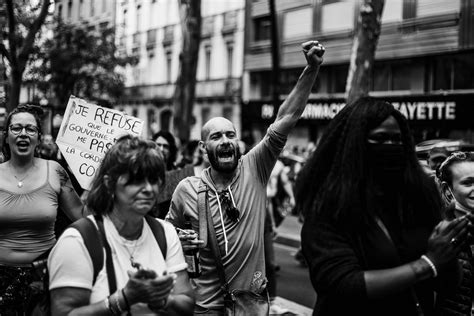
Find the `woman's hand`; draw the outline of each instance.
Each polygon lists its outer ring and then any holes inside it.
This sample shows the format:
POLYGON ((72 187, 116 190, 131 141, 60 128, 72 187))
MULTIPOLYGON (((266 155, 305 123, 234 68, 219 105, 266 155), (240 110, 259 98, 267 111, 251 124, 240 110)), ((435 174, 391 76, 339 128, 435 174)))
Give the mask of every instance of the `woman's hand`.
POLYGON ((441 221, 434 229, 428 241, 428 246, 427 255, 438 269, 442 269, 455 258, 467 241, 469 221, 467 217, 463 216, 450 221, 446 220, 441 221))
POLYGON ((156 304, 161 301, 166 300, 173 287, 176 276, 173 274, 165 274, 162 276, 158 276, 155 271, 151 270, 141 269, 135 272, 128 271, 129 279, 124 289, 125 294, 128 300, 130 305, 140 302, 150 304, 156 304))

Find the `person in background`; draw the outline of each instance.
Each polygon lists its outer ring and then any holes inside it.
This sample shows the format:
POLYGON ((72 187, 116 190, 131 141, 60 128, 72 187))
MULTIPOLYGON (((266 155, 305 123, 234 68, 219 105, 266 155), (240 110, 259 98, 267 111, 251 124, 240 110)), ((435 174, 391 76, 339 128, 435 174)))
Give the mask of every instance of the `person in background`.
MULTIPOLYGON (((188 177, 179 183, 173 195, 169 213, 166 219, 178 228, 185 229, 186 222, 190 221, 193 228, 199 227, 198 212, 198 190, 204 183, 207 189, 207 201, 217 239, 227 280, 229 280, 229 291, 237 289, 265 295, 265 287, 264 230, 266 195, 266 186, 272 170, 285 144, 288 135, 302 114, 323 59, 324 47, 316 41, 310 41, 302 45, 307 64, 294 88, 280 107, 275 120, 261 141, 246 154, 242 156, 234 124, 223 117, 212 118, 202 127, 200 147, 210 161, 210 167, 204 170, 200 176, 188 177)), ((215 256, 209 245, 199 250, 202 275, 192 280, 196 293, 195 313, 210 315, 221 315, 224 311, 224 293, 215 264, 215 256)), ((180 235, 183 246, 190 249, 199 247, 204 241, 196 240, 197 232, 190 238, 186 235, 180 235)))
MULTIPOLYGON (((467 215, 472 218, 474 211, 474 154, 470 152, 462 152, 458 151, 453 153, 446 158, 439 167, 438 174, 442 192, 449 206, 446 211, 446 215, 448 219, 460 218, 467 215)), ((458 256, 460 262, 463 270, 462 281, 459 287, 454 291, 438 296, 437 301, 439 315, 447 315, 468 316, 474 314, 472 299, 474 296, 474 265, 472 248, 473 240, 470 240, 470 243, 463 247, 458 256)))
POLYGON ((448 150, 444 147, 437 147, 435 146, 429 151, 427 159, 427 163, 431 169, 434 177, 436 177, 436 175, 441 164, 449 155, 449 154, 448 150))
POLYGON ((330 315, 435 315, 434 296, 454 290, 459 282, 460 270, 456 257, 467 241, 469 218, 463 217, 452 220, 442 220, 442 203, 435 184, 422 170, 415 153, 414 146, 406 118, 389 103, 364 96, 353 103, 346 105, 331 121, 315 152, 308 160, 300 173, 297 183, 297 202, 305 213, 301 236, 303 252, 308 264, 311 280, 318 296, 313 314, 321 316, 330 315))
POLYGON ((45 259, 56 241, 55 234, 55 221, 60 207, 72 221, 82 217, 82 203, 73 188, 67 172, 55 161, 35 157, 36 148, 41 141, 41 122, 42 108, 34 106, 19 106, 10 112, 5 122, 3 133, 3 153, 6 159, 0 166, 0 315, 18 315, 29 314, 29 303, 32 299, 33 293, 29 285, 34 281, 34 271, 32 264, 35 260, 45 259))
POLYGON ((80 315, 107 314, 127 311, 135 315, 155 315, 161 313, 168 315, 191 315, 194 304, 194 296, 189 281, 181 245, 176 232, 173 226, 161 220, 157 220, 165 232, 167 247, 166 255, 162 254, 153 232, 144 217, 156 203, 157 194, 164 180, 165 166, 162 155, 154 142, 143 140, 134 136, 127 135, 121 137, 106 153, 93 181, 87 199, 87 207, 95 216, 88 216, 96 224, 102 223, 106 240, 110 246, 117 290, 115 293, 109 293, 107 270, 105 263, 94 284, 90 257, 79 232, 73 228, 67 229, 60 238, 50 254, 48 261, 52 309, 52 315, 66 315, 70 313, 80 315))
POLYGON ((161 130, 153 135, 152 139, 158 146, 161 150, 163 154, 165 160, 166 166, 167 171, 176 169, 176 165, 175 165, 177 153, 178 150, 176 145, 176 141, 173 135, 168 131, 161 130))

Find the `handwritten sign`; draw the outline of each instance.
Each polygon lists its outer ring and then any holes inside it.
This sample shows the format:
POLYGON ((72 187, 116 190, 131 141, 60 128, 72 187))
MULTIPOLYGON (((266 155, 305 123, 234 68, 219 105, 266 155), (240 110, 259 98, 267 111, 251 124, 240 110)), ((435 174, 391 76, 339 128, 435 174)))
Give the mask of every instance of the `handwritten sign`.
POLYGON ((119 111, 92 104, 84 100, 71 96, 68 102, 62 123, 56 141, 58 146, 82 188, 87 190, 107 150, 115 143, 116 139, 125 134, 131 134, 136 136, 140 136, 142 131, 144 122, 137 118, 125 114, 119 111))

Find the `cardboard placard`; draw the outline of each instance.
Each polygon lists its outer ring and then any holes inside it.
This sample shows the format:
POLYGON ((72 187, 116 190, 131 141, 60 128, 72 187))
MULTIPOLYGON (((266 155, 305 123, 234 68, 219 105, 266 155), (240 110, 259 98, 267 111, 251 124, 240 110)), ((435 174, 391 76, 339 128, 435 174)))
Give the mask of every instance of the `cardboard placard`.
POLYGON ((101 162, 107 150, 115 143, 116 139, 125 134, 131 134, 137 136, 141 135, 144 123, 144 121, 116 110, 99 106, 73 96, 71 96, 68 102, 66 109, 57 138, 56 143, 82 188, 88 190, 95 173, 101 162))

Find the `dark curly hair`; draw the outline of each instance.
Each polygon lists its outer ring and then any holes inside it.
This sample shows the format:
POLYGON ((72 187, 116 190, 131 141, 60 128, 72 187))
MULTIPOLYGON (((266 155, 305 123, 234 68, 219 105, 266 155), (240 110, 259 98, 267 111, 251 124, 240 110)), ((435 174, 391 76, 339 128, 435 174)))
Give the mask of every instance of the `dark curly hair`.
POLYGON ((12 110, 7 116, 3 130, 3 135, 2 152, 5 158, 5 160, 9 160, 11 156, 10 148, 7 142, 7 138, 9 131, 9 127, 13 116, 20 113, 28 113, 34 116, 38 129, 39 130, 38 135, 39 139, 41 138, 42 128, 42 118, 44 114, 44 110, 40 107, 35 105, 20 105, 12 110))
POLYGON ((129 177, 128 183, 131 183, 147 179, 150 183, 157 183, 162 187, 165 181, 165 166, 163 156, 155 143, 149 140, 145 140, 135 136, 125 135, 119 138, 116 142, 106 153, 94 177, 86 202, 87 207, 92 213, 102 215, 110 213, 113 209, 113 194, 117 181, 120 176, 127 174, 129 177), (108 176, 110 181, 106 184, 104 180, 104 176, 108 176))
POLYGON ((390 116, 394 117, 399 125, 407 160, 403 180, 403 185, 399 187, 398 193, 403 206, 400 216, 404 224, 416 223, 425 226, 432 226, 440 219, 441 203, 438 193, 434 184, 423 171, 417 159, 414 149, 414 145, 407 122, 403 115, 387 102, 368 97, 364 97, 344 107, 334 118, 330 123, 317 148, 300 172, 296 188, 297 205, 303 213, 306 221, 315 221, 321 218, 340 224, 349 229, 364 229, 371 219, 377 205, 374 199, 374 192, 376 188, 376 179, 370 170, 368 153, 367 138, 370 130, 375 128, 390 116))

